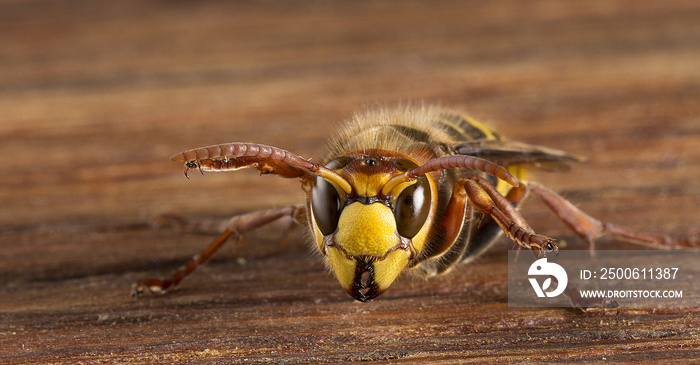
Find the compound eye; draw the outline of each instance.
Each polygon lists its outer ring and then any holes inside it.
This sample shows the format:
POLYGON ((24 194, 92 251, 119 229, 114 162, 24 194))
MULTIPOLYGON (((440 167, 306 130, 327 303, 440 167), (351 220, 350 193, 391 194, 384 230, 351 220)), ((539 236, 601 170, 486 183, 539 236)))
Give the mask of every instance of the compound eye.
POLYGON ((412 238, 418 233, 423 226, 428 216, 431 205, 431 198, 429 184, 427 177, 423 176, 418 179, 416 183, 408 187, 401 192, 397 199, 394 212, 397 224, 397 229, 400 235, 407 238, 412 238))
POLYGON ((341 207, 341 203, 340 196, 336 188, 322 177, 317 177, 314 187, 312 189, 311 202, 313 215, 316 223, 319 229, 324 236, 330 235, 336 231, 339 219, 341 207))

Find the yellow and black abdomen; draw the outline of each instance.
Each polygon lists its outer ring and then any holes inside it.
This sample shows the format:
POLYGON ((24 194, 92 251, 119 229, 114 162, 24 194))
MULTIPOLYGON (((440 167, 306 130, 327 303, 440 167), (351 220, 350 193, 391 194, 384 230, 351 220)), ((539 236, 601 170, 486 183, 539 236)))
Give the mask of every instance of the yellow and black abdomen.
MULTIPOLYGON (((445 131, 452 139, 451 144, 457 144, 465 142, 493 141, 503 141, 502 135, 491 129, 485 124, 470 117, 456 114, 446 113, 442 113, 440 118, 436 123, 438 127, 445 131)), ((503 166, 512 174, 516 177, 519 181, 525 179, 525 171, 523 167, 519 165, 512 165, 510 166, 503 166)), ((493 184, 501 194, 506 195, 511 186, 504 181, 489 177, 493 184)), ((457 153, 454 149, 450 153, 457 153)))

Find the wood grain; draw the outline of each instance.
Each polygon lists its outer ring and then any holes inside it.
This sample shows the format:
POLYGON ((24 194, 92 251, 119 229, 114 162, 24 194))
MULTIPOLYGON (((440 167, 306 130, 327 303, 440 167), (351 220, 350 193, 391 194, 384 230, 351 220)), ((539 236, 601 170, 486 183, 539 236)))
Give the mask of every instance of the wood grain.
MULTIPOLYGON (((225 217, 235 213, 299 202, 303 197, 297 183, 250 172, 182 176, 182 167, 167 160, 170 155, 190 148, 224 142, 243 141, 275 145, 309 157, 320 157, 331 130, 361 107, 419 101, 462 107, 513 139, 561 149, 589 158, 566 174, 537 172, 531 177, 558 191, 595 217, 633 227, 687 236, 700 235, 700 21, 700 4, 694 1, 483 2, 479 1, 331 2, 138 2, 42 1, 0 3, 0 152, 6 164, 0 180, 0 363, 337 363, 375 360, 381 363, 516 363, 596 361, 686 363, 700 360, 700 313, 698 309, 628 310, 602 316, 561 309, 524 309, 507 307, 506 251, 512 245, 504 239, 483 258, 444 277, 427 280, 405 278, 376 301, 365 304, 352 301, 310 252, 303 232, 295 232, 280 246, 281 226, 248 235, 238 251, 225 250, 171 295, 133 299, 128 296, 132 281, 171 272, 215 237, 150 227, 151 220, 160 213, 178 213, 197 218, 225 217)), ((584 245, 537 202, 528 202, 522 212, 538 232, 567 239, 576 248, 584 245)))

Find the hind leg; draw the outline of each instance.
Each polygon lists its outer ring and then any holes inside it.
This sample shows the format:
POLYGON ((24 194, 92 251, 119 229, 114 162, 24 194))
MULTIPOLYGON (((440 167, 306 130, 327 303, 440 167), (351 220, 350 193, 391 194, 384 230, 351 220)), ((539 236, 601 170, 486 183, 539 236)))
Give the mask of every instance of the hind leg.
POLYGON ((610 223, 600 221, 592 217, 579 209, 559 195, 540 184, 533 182, 527 182, 527 190, 534 194, 552 210, 556 216, 587 242, 589 249, 593 253, 594 247, 595 239, 607 234, 624 240, 638 243, 661 249, 691 249, 699 247, 699 242, 696 240, 675 238, 665 235, 661 235, 640 231, 630 229, 610 223))

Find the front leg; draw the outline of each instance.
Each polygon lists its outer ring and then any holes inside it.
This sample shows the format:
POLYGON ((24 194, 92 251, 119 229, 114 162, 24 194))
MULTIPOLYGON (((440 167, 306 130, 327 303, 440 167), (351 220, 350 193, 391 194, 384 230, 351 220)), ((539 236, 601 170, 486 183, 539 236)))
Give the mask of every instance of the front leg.
POLYGON ((137 297, 147 291, 153 294, 163 294, 173 289, 184 279, 191 274, 199 267, 205 264, 217 250, 221 247, 232 237, 237 240, 244 234, 258 228, 283 218, 293 218, 295 222, 302 223, 305 216, 305 207, 301 206, 286 206, 279 208, 249 213, 232 217, 228 222, 226 231, 202 252, 194 256, 191 260, 165 280, 155 279, 145 279, 133 284, 131 295, 137 297))
POLYGON ((458 183, 464 186, 468 199, 472 206, 484 216, 488 215, 498 224, 508 237, 514 241, 520 246, 530 249, 534 249, 538 251, 540 256, 544 256, 546 252, 558 251, 555 239, 542 235, 534 233, 527 224, 522 216, 515 210, 510 201, 497 192, 495 188, 486 181, 478 177, 461 180, 458 183))

